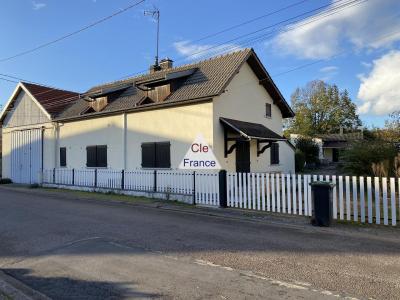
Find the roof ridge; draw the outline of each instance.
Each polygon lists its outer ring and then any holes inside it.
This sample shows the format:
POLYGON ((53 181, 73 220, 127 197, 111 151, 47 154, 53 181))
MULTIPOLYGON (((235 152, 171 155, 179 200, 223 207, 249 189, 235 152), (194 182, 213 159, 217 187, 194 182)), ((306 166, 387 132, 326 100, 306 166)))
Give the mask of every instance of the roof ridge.
POLYGON ((162 74, 167 72, 165 71, 172 72, 181 68, 186 68, 190 66, 194 66, 202 63, 214 60, 233 55, 243 52, 248 52, 253 51, 253 48, 245 48, 238 50, 224 53, 214 56, 201 60, 194 62, 181 65, 165 70, 152 74, 146 73, 141 73, 131 77, 124 79, 106 82, 101 84, 96 85, 90 88, 88 91, 93 89, 98 88, 109 85, 117 84, 118 83, 122 83, 143 77, 156 74, 162 74))
POLYGON ((60 88, 44 85, 30 82, 22 81, 21 82, 22 84, 26 86, 27 85, 32 85, 48 89, 52 90, 56 90, 66 92, 78 94, 80 94, 81 93, 77 92, 60 88))

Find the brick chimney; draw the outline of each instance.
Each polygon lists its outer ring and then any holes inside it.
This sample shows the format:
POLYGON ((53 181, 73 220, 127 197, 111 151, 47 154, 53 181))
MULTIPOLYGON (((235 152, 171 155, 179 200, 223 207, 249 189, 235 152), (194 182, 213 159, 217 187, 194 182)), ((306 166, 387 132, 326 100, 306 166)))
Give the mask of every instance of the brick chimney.
POLYGON ((165 70, 170 69, 173 67, 173 60, 172 60, 169 58, 165 58, 161 60, 159 65, 161 69, 161 70, 165 70))

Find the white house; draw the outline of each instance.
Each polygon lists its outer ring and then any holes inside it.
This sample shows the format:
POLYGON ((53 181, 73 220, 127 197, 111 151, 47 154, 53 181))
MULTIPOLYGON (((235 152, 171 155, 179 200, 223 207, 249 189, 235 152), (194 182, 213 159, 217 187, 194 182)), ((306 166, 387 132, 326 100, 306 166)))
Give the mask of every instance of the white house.
POLYGON ((80 169, 85 168, 104 168, 134 170, 144 168, 167 168, 176 169, 196 136, 201 133, 212 149, 222 168, 229 171, 254 172, 294 172, 294 149, 282 135, 283 119, 294 117, 293 112, 252 49, 247 49, 176 68, 169 59, 161 61, 159 66, 152 66, 148 74, 94 87, 82 94, 21 82, 16 88, 0 115, 3 137, 3 177, 10 177, 14 182, 33 183, 40 181, 41 170, 64 167, 80 169))

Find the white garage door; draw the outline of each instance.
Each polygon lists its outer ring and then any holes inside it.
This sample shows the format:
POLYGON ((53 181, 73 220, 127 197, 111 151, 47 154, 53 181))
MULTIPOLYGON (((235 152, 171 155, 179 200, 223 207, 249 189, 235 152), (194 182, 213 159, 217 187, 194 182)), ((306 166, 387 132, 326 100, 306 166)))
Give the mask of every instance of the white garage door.
POLYGON ((39 183, 42 169, 42 129, 29 129, 31 130, 13 131, 11 134, 11 144, 12 148, 11 155, 11 176, 14 183, 23 183, 28 184, 39 183))

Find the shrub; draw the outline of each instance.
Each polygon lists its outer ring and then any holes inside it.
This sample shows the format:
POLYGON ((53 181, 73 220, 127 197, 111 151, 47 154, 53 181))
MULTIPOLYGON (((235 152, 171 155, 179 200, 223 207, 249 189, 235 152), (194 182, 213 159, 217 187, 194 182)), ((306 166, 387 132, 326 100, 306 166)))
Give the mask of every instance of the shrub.
POLYGON ((343 165, 343 170, 352 174, 356 175, 379 176, 395 176, 398 163, 396 158, 397 154, 397 150, 394 144, 378 140, 376 141, 369 141, 368 143, 360 142, 353 143, 350 148, 344 151, 342 155, 343 165))
POLYGON ((0 180, 0 184, 11 184, 12 182, 12 180, 8 178, 1 178, 0 180))
POLYGON ((305 154, 299 150, 296 150, 295 155, 295 172, 302 172, 304 171, 305 163, 305 154))
POLYGON ((304 154, 305 161, 307 165, 318 164, 319 164, 319 147, 317 143, 312 140, 313 139, 301 137, 296 140, 296 148, 304 154))

